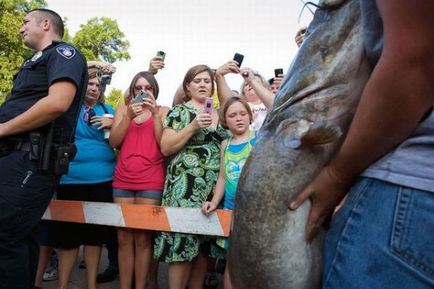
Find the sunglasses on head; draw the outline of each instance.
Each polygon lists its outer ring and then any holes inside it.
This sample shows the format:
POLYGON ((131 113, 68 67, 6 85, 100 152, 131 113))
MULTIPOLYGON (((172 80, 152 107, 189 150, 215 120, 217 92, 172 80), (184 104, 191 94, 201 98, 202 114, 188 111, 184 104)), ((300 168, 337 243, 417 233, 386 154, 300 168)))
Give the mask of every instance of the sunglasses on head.
POLYGON ((135 90, 142 91, 142 90, 145 91, 153 91, 153 87, 150 85, 143 85, 145 86, 140 85, 136 85, 134 88, 135 90))

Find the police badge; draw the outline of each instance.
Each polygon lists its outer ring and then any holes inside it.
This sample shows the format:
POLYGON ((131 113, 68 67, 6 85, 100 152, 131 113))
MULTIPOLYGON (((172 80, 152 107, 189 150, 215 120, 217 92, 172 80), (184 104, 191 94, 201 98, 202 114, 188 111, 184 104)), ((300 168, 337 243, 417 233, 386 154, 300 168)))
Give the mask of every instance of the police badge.
POLYGON ((56 50, 58 53, 67 59, 71 59, 76 54, 76 50, 73 47, 65 45, 64 45, 57 47, 56 50))

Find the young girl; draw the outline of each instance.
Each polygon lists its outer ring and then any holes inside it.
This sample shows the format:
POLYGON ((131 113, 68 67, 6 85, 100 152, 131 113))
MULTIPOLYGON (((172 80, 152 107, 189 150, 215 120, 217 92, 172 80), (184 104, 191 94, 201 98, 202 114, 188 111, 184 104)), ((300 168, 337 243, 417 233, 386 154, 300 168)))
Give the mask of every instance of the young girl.
MULTIPOLYGON (((237 97, 231 97, 225 103, 220 113, 220 123, 231 131, 232 135, 229 139, 223 141, 221 145, 221 160, 219 176, 217 180, 214 196, 210 202, 204 202, 202 209, 203 213, 207 215, 216 209, 224 195, 224 209, 228 209, 233 210, 237 185, 241 171, 250 152, 253 144, 256 140, 254 132, 248 128, 252 120, 252 113, 249 105, 243 98, 237 97)), ((227 263, 224 276, 224 289, 231 289, 232 287, 228 270, 229 264, 227 263)), ((227 240, 225 239, 217 243, 227 249, 227 240)))

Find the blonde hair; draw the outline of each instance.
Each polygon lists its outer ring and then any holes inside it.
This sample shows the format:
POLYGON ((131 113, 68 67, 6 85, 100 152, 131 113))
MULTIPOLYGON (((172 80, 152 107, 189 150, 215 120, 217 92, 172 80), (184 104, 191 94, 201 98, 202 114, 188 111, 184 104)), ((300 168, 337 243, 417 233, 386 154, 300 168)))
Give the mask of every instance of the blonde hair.
POLYGON ((226 122, 226 115, 227 111, 231 105, 237 102, 240 102, 245 108, 248 113, 250 121, 251 124, 253 117, 253 115, 250 106, 247 102, 245 98, 238 96, 232 96, 226 100, 219 112, 219 119, 221 124, 224 128, 228 129, 226 122))

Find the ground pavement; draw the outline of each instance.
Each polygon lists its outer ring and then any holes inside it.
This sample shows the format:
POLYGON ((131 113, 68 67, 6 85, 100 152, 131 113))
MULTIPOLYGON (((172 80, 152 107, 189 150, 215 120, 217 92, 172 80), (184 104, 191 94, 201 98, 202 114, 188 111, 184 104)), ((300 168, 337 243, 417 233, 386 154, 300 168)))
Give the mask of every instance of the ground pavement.
MULTIPOLYGON (((71 277, 70 284, 68 289, 86 289, 86 273, 85 269, 79 269, 77 264, 74 269, 71 277)), ((168 289, 167 276, 167 265, 163 263, 160 263, 160 267, 158 279, 159 289, 168 289)), ((119 289, 119 280, 117 279, 112 282, 100 284, 98 284, 98 289, 119 289)), ((106 267, 108 266, 107 252, 104 248, 102 255, 99 272, 103 272, 106 267)), ((42 287, 44 289, 57 289, 57 280, 55 281, 44 281, 42 287)), ((223 289, 222 275, 219 275, 220 280, 220 284, 218 289, 223 289)), ((82 260, 82 250, 80 250, 79 260, 82 260)))

